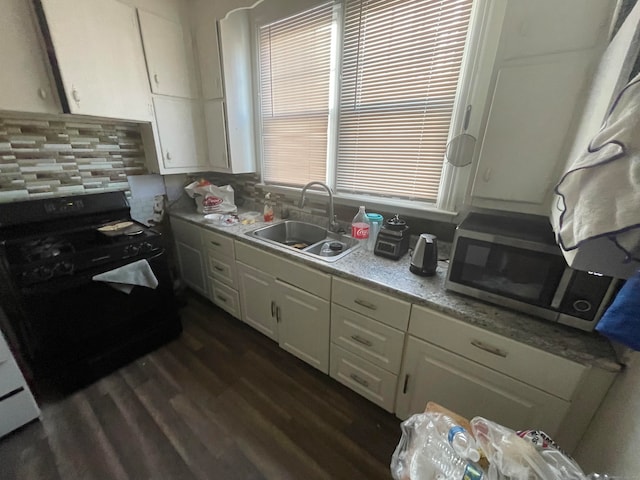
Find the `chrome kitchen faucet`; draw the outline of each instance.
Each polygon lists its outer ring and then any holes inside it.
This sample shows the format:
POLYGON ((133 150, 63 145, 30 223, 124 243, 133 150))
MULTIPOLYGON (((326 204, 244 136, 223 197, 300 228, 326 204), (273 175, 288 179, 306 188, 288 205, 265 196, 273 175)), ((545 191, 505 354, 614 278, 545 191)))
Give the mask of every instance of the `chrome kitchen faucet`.
POLYGON ((334 213, 334 208, 333 193, 330 187, 324 183, 319 181, 313 181, 308 183, 303 187, 299 204, 299 208, 303 209, 305 202, 305 198, 306 190, 311 186, 315 185, 323 187, 327 191, 329 198, 329 213, 328 211, 329 221, 328 230, 332 232, 337 232, 339 228, 339 224, 337 221, 336 215, 334 213))

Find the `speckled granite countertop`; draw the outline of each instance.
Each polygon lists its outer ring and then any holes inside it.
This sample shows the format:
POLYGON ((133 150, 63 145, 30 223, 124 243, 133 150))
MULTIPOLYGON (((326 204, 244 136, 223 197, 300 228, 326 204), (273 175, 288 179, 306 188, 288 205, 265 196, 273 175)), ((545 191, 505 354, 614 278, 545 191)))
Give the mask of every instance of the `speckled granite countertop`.
POLYGON ((621 367, 608 340, 595 333, 588 333, 542 320, 480 301, 446 290, 444 286, 448 265, 444 261, 439 262, 436 275, 432 277, 420 277, 409 272, 410 255, 406 255, 397 261, 382 258, 361 249, 356 250, 334 263, 325 262, 286 247, 266 243, 245 234, 267 224, 260 222, 250 225, 237 224, 224 227, 211 225, 205 221, 202 214, 196 213, 193 207, 188 208, 172 207, 170 215, 207 228, 272 253, 280 253, 287 258, 294 258, 302 263, 333 275, 357 281, 376 290, 392 294, 415 304, 424 306, 495 333, 585 365, 593 365, 609 371, 618 371, 621 367))

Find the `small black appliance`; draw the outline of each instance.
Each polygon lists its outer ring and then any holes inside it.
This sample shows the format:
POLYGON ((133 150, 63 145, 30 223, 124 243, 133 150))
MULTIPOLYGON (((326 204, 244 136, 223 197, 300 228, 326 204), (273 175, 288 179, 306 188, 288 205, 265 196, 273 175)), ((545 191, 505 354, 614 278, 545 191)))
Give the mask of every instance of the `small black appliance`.
POLYGON ((409 228, 404 220, 400 219, 397 213, 394 217, 388 220, 383 224, 377 237, 374 249, 374 254, 380 256, 396 260, 402 257, 408 251, 409 243, 409 228))
POLYGON ((424 276, 433 276, 436 272, 438 256, 437 245, 437 238, 433 235, 424 233, 420 235, 413 251, 410 266, 410 271, 413 273, 424 276))

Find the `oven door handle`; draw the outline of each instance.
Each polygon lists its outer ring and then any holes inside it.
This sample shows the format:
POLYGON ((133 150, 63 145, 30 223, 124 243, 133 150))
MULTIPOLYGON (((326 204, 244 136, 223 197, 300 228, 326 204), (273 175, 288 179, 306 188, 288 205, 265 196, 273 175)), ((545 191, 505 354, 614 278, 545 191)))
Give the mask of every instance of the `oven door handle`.
POLYGON ((163 247, 159 252, 148 258, 142 258, 148 261, 153 260, 161 256, 165 253, 165 249, 163 247))

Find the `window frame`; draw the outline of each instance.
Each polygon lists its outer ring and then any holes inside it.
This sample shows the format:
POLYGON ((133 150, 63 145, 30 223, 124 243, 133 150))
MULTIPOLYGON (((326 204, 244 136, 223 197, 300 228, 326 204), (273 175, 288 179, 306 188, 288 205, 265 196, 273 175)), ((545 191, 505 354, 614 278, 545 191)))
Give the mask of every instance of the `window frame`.
MULTIPOLYGON (((463 126, 467 105, 473 105, 466 132, 478 139, 487 113, 493 68, 508 0, 474 0, 454 105, 447 142, 463 131, 463 126)), ((453 221, 469 201, 472 177, 480 150, 477 144, 471 165, 464 167, 454 167, 443 159, 443 167, 436 203, 420 200, 411 200, 399 197, 339 192, 334 193, 334 199, 337 204, 352 206, 366 205, 370 208, 444 221, 453 221)), ((339 118, 338 109, 340 98, 345 12, 345 0, 334 0, 339 9, 339 19, 335 34, 337 35, 336 62, 334 75, 336 92, 329 110, 329 128, 333 130, 328 136, 326 176, 325 181, 335 192, 337 169, 337 134, 339 118)), ((265 23, 252 16, 252 46, 251 59, 254 70, 255 114, 254 119, 257 163, 261 189, 276 193, 297 195, 302 188, 265 182, 263 176, 263 157, 260 95, 259 62, 259 26, 265 23)), ((307 0, 299 3, 293 11, 271 13, 269 21, 274 21, 326 2, 322 0, 307 0)), ((318 193, 320 198, 326 195, 318 193)))

